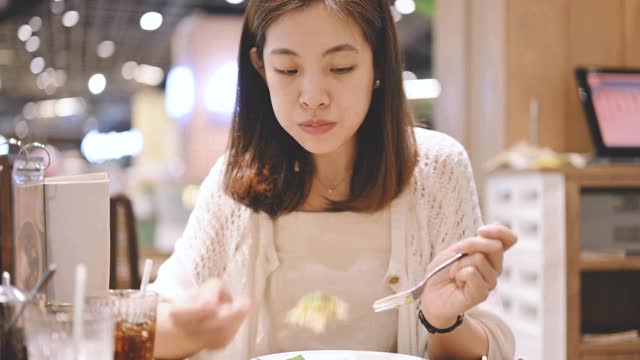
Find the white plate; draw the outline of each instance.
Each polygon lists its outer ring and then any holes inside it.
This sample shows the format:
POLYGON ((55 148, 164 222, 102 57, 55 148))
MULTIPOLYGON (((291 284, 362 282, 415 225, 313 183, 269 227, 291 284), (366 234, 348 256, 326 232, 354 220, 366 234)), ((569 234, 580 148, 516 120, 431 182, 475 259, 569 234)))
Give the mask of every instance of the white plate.
POLYGON ((275 354, 261 356, 253 360, 287 360, 301 354, 305 360, 423 360, 417 357, 406 355, 390 353, 359 351, 322 350, 324 351, 304 351, 275 354))

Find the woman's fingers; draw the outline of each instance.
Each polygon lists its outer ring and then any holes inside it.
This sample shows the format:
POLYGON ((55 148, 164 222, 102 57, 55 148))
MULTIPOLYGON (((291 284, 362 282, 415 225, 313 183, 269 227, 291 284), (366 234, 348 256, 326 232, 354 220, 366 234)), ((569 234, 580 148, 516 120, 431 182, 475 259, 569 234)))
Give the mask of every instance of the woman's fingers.
POLYGON ((495 289, 497 285, 497 279, 499 274, 483 253, 475 253, 459 260, 452 268, 450 272, 451 278, 454 278, 459 270, 469 267, 475 268, 489 288, 489 290, 495 289))
POLYGON ((182 299, 174 304, 171 310, 170 316, 175 323, 180 326, 191 326, 208 319, 217 317, 220 307, 233 301, 231 294, 217 279, 211 279, 200 287, 192 290, 182 299))
POLYGON ((474 306, 486 300, 488 297, 490 291, 490 287, 484 280, 477 268, 471 266, 463 268, 456 273, 456 282, 463 291, 466 300, 469 306, 474 306))
POLYGON ((233 303, 225 304, 220 306, 217 316, 211 325, 214 326, 217 324, 222 324, 223 326, 226 324, 235 325, 243 320, 248 313, 250 309, 249 301, 245 298, 241 298, 233 303))
POLYGON ((217 296, 217 302, 220 304, 224 304, 233 302, 233 296, 229 289, 225 287, 220 284, 217 288, 212 288, 210 294, 213 298, 217 296))
POLYGON ((476 253, 481 253, 485 255, 491 265, 497 273, 502 273, 503 255, 504 251, 502 242, 488 238, 480 237, 473 237, 456 243, 452 246, 452 250, 457 253, 466 253, 472 255, 476 253))
POLYGON ((171 308, 169 315, 175 324, 181 327, 188 327, 201 322, 208 318, 216 316, 217 308, 213 306, 199 305, 194 304, 186 305, 175 304, 171 308))
POLYGON ((221 305, 217 316, 202 324, 199 334, 206 337, 205 341, 207 349, 216 349, 220 348, 232 340, 248 314, 250 310, 250 306, 248 300, 244 299, 240 299, 232 304, 227 304, 221 305))
POLYGON ((516 244, 518 240, 516 234, 508 228, 502 225, 498 224, 492 224, 490 225, 486 225, 478 229, 478 235, 487 238, 498 240, 502 241, 504 251, 509 249, 516 244))

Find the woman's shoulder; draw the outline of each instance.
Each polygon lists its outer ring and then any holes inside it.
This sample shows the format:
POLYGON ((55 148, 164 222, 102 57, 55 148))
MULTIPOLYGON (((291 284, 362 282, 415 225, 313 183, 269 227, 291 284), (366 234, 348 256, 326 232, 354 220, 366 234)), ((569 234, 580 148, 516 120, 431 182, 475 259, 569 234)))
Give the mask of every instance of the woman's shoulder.
POLYGON ((414 131, 419 158, 428 162, 444 160, 460 160, 467 161, 468 158, 467 153, 463 145, 451 136, 437 131, 416 127, 414 131))
POLYGON ((229 196, 225 190, 224 185, 224 177, 226 169, 227 155, 225 154, 218 158, 206 177, 202 182, 200 186, 199 196, 199 200, 210 203, 215 203, 217 207, 223 210, 231 210, 241 205, 229 196))
POLYGON ((223 191, 223 185, 224 175, 226 167, 226 162, 227 156, 224 154, 218 158, 210 170, 208 174, 201 184, 201 189, 205 189, 214 192, 223 191))
POLYGON ((418 154, 418 161, 415 170, 414 177, 417 192, 428 191, 435 193, 449 194, 451 190, 460 191, 460 189, 470 189, 474 187, 473 178, 473 172, 468 155, 463 145, 451 136, 436 131, 424 129, 415 129, 415 135, 418 154))

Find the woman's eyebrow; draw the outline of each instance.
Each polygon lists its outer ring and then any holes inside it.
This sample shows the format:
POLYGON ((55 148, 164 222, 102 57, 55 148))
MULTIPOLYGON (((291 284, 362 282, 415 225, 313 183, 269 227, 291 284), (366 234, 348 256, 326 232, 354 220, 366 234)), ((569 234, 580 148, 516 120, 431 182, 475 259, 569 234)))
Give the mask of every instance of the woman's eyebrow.
MULTIPOLYGON (((358 49, 352 45, 348 44, 342 44, 331 47, 322 54, 323 57, 336 53, 346 51, 358 53, 358 49)), ((299 57, 299 54, 292 50, 287 48, 277 48, 270 51, 270 54, 275 55, 283 55, 290 56, 299 57)))

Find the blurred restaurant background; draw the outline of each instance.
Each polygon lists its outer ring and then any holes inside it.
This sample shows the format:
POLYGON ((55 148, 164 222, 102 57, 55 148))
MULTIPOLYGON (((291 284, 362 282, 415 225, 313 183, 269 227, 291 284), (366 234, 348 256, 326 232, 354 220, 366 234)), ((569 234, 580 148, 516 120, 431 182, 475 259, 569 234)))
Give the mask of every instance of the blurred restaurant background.
MULTIPOLYGON (((473 165, 486 222, 499 221, 515 229, 521 241, 505 258, 505 271, 491 300, 515 330, 519 356, 531 359, 640 359, 640 88, 640 0, 396 0, 391 2, 405 60, 405 90, 416 122, 454 137, 467 148, 473 165), (624 75, 627 92, 616 111, 624 113, 623 132, 626 138, 622 154, 605 152, 608 144, 594 138, 593 124, 576 69, 608 69, 624 75)), ((202 181, 226 147, 231 114, 235 104, 238 46, 245 0, 0 0, 0 145, 13 137, 25 144, 37 142, 45 145, 50 162, 44 176, 52 178, 106 172, 110 197, 110 242, 120 244, 111 255, 111 287, 129 287, 138 284, 143 260, 152 257, 155 269, 167 258, 185 226, 202 181)), ((3 207, 3 260, 9 256, 6 244, 13 236, 7 207, 3 207)), ((7 162, 4 170, 0 202, 7 204, 11 196, 7 162)), ((7 144, 0 146, 0 156, 19 152, 7 144)))
MULTIPOLYGON (((104 171, 109 174, 111 194, 124 194, 132 200, 136 221, 138 239, 142 252, 168 254, 182 231, 198 193, 198 187, 226 146, 231 114, 234 106, 237 66, 236 59, 245 3, 238 0, 147 0, 134 2, 103 0, 5 1, 0 29, 0 133, 5 138, 17 137, 26 143, 37 141, 46 145, 53 159, 45 176, 62 176, 104 171)), ((407 61, 405 76, 409 81, 412 100, 411 105, 417 120, 426 125, 433 121, 433 101, 440 91, 432 73, 432 50, 433 2, 400 1, 394 11, 407 61)))

